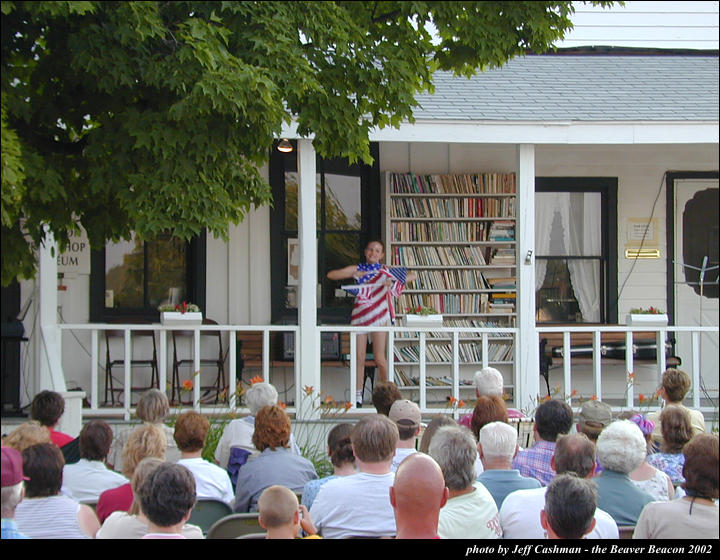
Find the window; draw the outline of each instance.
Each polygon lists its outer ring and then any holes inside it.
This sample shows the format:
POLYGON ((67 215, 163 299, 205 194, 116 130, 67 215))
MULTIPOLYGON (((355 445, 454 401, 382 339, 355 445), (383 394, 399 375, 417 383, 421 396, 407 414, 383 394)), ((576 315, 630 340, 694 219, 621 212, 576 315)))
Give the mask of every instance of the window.
POLYGON ((128 320, 144 320, 157 321, 159 317, 157 307, 165 303, 179 303, 183 301, 190 301, 205 309, 205 234, 187 243, 164 234, 151 241, 142 241, 133 234, 129 240, 108 243, 104 250, 94 251, 91 258, 91 321, 128 320))
POLYGON ((617 303, 613 296, 617 291, 616 238, 617 178, 537 178, 536 183, 535 212, 536 264, 536 319, 538 323, 604 323, 617 321, 617 303))
MULTIPOLYGON (((318 254, 318 315, 321 322, 348 322, 353 300, 338 289, 337 283, 326 279, 329 270, 360 262, 364 246, 372 237, 378 237, 380 228, 379 173, 377 165, 350 164, 344 159, 325 160, 318 157, 316 165, 316 199, 318 254)), ((273 150, 270 160, 270 182, 273 189, 274 206, 271 212, 272 284, 272 319, 274 323, 296 322, 298 293, 298 191, 297 152, 283 153, 273 150)), ((378 162, 378 144, 371 144, 373 159, 378 162)))

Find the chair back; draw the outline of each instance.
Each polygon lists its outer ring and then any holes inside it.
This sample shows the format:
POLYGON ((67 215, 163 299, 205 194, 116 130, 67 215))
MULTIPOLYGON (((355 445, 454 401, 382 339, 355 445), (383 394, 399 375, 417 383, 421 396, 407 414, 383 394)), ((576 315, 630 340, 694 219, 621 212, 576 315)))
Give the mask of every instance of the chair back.
POLYGON ((236 539, 266 539, 267 537, 267 533, 262 532, 264 533, 252 533, 236 537, 236 539))
POLYGON ((255 512, 249 513, 237 513, 229 515, 217 521, 207 532, 206 539, 233 539, 245 535, 262 532, 263 530, 259 524, 259 513, 255 512))
POLYGON ((232 508, 222 501, 214 500, 198 500, 193 510, 188 523, 196 525, 200 527, 205 534, 215 522, 224 517, 232 513, 232 508))
POLYGON ((618 526, 619 536, 620 539, 632 539, 635 528, 635 526, 618 526))

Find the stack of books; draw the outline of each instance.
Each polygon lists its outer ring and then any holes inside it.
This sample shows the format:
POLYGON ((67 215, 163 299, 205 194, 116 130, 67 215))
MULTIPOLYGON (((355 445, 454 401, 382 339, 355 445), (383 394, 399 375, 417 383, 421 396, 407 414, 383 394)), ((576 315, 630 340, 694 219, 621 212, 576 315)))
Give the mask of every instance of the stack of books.
POLYGON ((515 222, 507 220, 499 220, 492 223, 489 230, 488 237, 489 241, 515 241, 515 222))

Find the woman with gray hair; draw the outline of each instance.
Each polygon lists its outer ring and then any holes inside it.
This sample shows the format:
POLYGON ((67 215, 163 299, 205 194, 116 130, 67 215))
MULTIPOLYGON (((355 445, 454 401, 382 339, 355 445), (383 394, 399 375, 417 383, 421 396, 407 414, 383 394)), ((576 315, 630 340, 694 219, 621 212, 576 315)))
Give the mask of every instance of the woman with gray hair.
POLYGON ((646 456, 646 442, 642 432, 636 424, 628 420, 616 420, 603 429, 597 440, 596 457, 603 469, 600 475, 594 478, 598 488, 598 507, 611 515, 619 527, 635 525, 640 514, 645 505, 654 500, 651 495, 637 487, 629 477, 629 473, 641 465, 646 456))
MULTIPOLYGON (((164 422, 170 412, 169 402, 167 396, 161 390, 153 388, 143 393, 136 407, 136 416, 145 423, 155 425, 163 431, 166 441, 165 459, 170 462, 177 462, 180 458, 180 452, 174 440, 174 430, 168 426, 164 422)), ((123 472, 123 450, 130 436, 136 428, 130 428, 120 432, 115 438, 111 446, 106 462, 109 468, 119 472, 123 472)))
POLYGON ((477 455, 476 441, 472 433, 464 427, 445 426, 438 429, 430 443, 429 454, 440 466, 449 492, 449 498, 446 504, 440 511, 438 527, 438 535, 442 538, 494 539, 502 536, 498 516, 498 509, 492 496, 483 485, 475 480, 475 462, 477 455))
MULTIPOLYGON (((245 393, 245 401, 250 412, 248 416, 234 420, 226 425, 215 451, 215 461, 229 472, 233 486, 236 485, 238 471, 251 455, 259 453, 253 444, 252 439, 255 427, 255 417, 258 411, 264 407, 278 405, 278 392, 274 386, 266 382, 253 383, 245 393)), ((300 451, 291 433, 290 447, 294 454, 300 455, 300 451)))

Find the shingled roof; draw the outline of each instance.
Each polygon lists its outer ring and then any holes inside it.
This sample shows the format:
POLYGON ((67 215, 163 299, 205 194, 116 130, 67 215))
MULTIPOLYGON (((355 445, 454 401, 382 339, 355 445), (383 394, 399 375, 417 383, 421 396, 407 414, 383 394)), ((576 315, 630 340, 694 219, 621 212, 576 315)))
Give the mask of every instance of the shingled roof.
POLYGON ((469 79, 454 76, 448 72, 438 72, 435 77, 435 93, 417 96, 421 105, 414 113, 417 120, 500 121, 687 121, 718 121, 719 92, 718 59, 717 54, 705 56, 677 55, 612 56, 598 55, 535 55, 515 58, 499 69, 488 70, 469 79))

